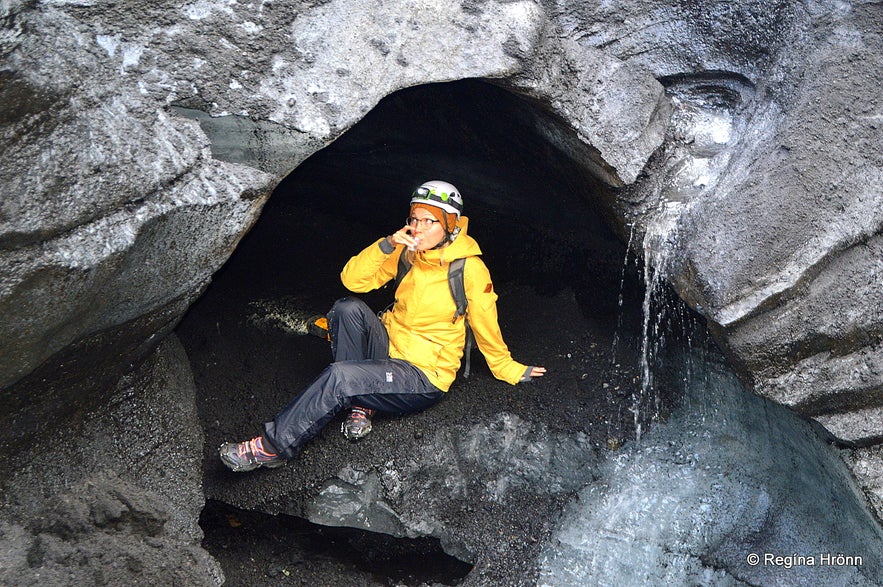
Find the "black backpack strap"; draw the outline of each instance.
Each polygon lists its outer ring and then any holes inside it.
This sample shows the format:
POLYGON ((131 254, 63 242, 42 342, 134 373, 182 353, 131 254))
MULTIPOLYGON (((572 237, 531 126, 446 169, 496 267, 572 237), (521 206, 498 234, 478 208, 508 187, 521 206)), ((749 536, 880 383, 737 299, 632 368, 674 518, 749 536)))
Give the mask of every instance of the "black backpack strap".
MULTIPOLYGON (((466 297, 464 276, 465 258, 458 258, 449 264, 448 277, 448 283, 451 294, 456 306, 455 314, 451 320, 454 321, 461 316, 465 315, 468 303, 466 297)), ((394 290, 397 290, 402 280, 411 268, 411 264, 408 260, 404 249, 400 254, 398 264, 394 285, 394 290)))
POLYGON ((451 293, 456 305, 456 312, 453 318, 453 322, 459 317, 465 315, 468 303, 465 291, 465 280, 464 276, 465 258, 458 258, 449 264, 448 279, 449 286, 451 293))
POLYGON ((464 349, 464 359, 463 378, 468 379, 470 372, 471 352, 474 345, 474 335, 467 321, 466 326, 466 337, 464 349))
POLYGON ((384 313, 391 310, 395 303, 395 294, 402 280, 409 271, 411 267, 411 263, 407 259, 405 250, 403 249, 400 253, 398 262, 397 273, 393 285, 393 301, 388 304, 385 308, 376 313, 381 318, 384 313))
MULTIPOLYGON (((468 302, 465 291, 465 283, 464 270, 466 258, 458 258, 449 264, 448 280, 451 293, 456 305, 456 310, 453 321, 466 314, 468 302)), ((464 379, 468 379, 470 372, 470 365, 471 351, 474 344, 474 336, 472 330, 467 320, 466 325, 466 337, 464 349, 464 364, 463 375, 464 379)))
POLYGON ((411 267, 411 263, 408 261, 405 248, 400 253, 398 264, 397 273, 395 278, 394 287, 394 291, 397 289, 405 275, 408 273, 411 267))

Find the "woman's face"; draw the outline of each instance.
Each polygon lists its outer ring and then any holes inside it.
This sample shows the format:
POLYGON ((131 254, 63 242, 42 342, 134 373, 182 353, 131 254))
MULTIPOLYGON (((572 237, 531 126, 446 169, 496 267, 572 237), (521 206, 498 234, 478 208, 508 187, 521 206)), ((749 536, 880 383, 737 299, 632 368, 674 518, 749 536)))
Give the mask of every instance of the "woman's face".
POLYGON ((446 235, 442 223, 435 218, 430 212, 422 208, 417 208, 412 211, 410 218, 417 219, 417 222, 410 221, 410 226, 413 234, 419 241, 416 249, 422 251, 428 250, 434 248, 445 239, 446 235))

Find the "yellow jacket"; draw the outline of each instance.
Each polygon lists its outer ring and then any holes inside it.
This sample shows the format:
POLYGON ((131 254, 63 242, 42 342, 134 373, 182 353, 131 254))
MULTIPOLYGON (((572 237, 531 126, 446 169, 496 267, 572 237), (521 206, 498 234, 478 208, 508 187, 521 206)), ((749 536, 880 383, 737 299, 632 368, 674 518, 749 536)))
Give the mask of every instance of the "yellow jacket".
MULTIPOLYGON (((462 316, 455 320, 456 308, 448 283, 448 263, 460 257, 467 258, 464 268, 464 284, 468 305, 466 317, 473 331, 476 342, 494 376, 513 385, 526 373, 527 366, 513 360, 499 328, 496 305, 496 297, 488 269, 479 256, 481 251, 476 241, 467 235, 468 218, 462 216, 459 222, 460 232, 454 241, 445 248, 416 253, 413 265, 396 290, 394 307, 381 316, 390 338, 389 357, 406 360, 422 370, 433 385, 444 391, 449 389, 459 369, 465 343, 465 323, 462 316)), ((396 277, 399 257, 404 247, 399 246, 389 255, 380 246, 384 239, 380 239, 350 259, 342 270, 341 279, 344 286, 355 293, 363 293, 379 288, 396 277)))

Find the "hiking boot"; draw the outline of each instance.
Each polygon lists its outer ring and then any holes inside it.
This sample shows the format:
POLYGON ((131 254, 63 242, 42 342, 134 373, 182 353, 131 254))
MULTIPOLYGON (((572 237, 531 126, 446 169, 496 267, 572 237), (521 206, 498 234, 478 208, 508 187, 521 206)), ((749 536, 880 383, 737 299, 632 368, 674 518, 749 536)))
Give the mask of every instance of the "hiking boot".
POLYGON ((342 423, 341 430, 345 437, 351 441, 355 441, 364 437, 370 433, 372 429, 372 424, 371 419, 375 412, 373 409, 355 406, 351 411, 344 422, 342 423))
POLYGON ((284 457, 265 449, 263 437, 259 437, 247 441, 236 443, 224 443, 219 448, 219 455, 222 462, 230 469, 235 472, 244 472, 253 470, 260 467, 275 468, 282 466, 285 461, 284 457))

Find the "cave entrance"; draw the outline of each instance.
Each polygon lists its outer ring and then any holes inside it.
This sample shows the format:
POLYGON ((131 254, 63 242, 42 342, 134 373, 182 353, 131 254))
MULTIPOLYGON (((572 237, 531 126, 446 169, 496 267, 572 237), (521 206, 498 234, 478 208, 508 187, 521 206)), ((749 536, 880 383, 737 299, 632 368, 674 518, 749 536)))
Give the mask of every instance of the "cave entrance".
MULTIPOLYGON (((410 426, 444 426, 507 412, 528 421, 540 421, 553 432, 582 434, 597 447, 633 437, 635 420, 630 410, 639 383, 638 362, 643 286, 635 264, 624 264, 626 247, 605 222, 600 202, 609 195, 606 188, 548 139, 561 129, 535 105, 493 84, 475 79, 407 88, 387 97, 338 140, 306 160, 278 185, 256 224, 181 323, 178 332, 192 363, 206 440, 204 487, 208 498, 251 510, 279 511, 311 498, 310 489, 335 476, 347 458, 381 463, 397 454, 396 433, 421 438, 410 426), (410 191, 427 179, 449 180, 463 192, 470 233, 479 243, 500 297, 498 304, 502 332, 516 360, 548 367, 550 375, 513 393, 511 386, 493 379, 477 349, 472 356, 472 375, 466 384, 459 379, 451 389, 452 398, 430 414, 385 421, 355 449, 340 436, 336 421, 297 460, 297 466, 269 472, 275 481, 258 481, 260 492, 225 473, 217 459, 216 448, 221 442, 249 437, 319 373, 331 357, 326 343, 298 333, 298 319, 327 310, 335 299, 347 294, 338 277, 344 262, 368 244, 398 228, 407 213, 410 191)), ((386 288, 362 298, 377 310, 392 301, 392 290, 386 288)), ((532 508, 541 521, 544 507, 535 501, 532 508)))

